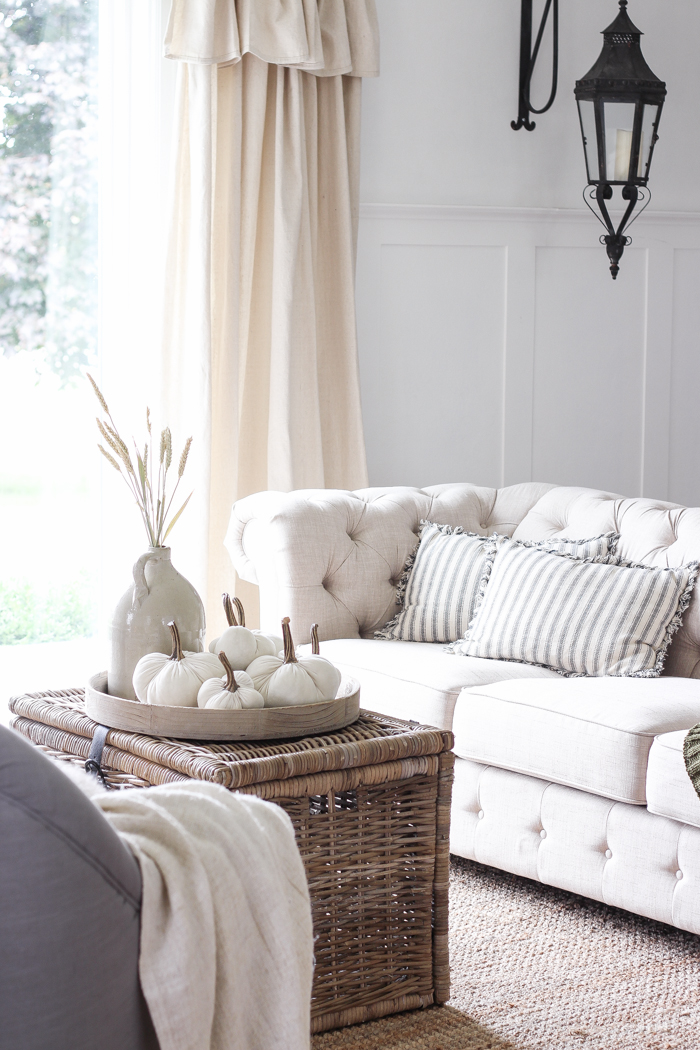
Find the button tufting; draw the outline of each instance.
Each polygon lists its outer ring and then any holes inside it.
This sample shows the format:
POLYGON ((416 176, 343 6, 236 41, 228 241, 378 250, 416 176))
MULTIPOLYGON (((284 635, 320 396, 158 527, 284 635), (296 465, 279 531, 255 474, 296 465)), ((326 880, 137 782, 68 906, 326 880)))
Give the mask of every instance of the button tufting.
POLYGON ((605 857, 608 859, 611 859, 612 857, 612 853, 610 849, 606 849, 605 853, 605 857))
POLYGON ((542 829, 539 834, 541 839, 545 839, 547 835, 547 834, 546 830, 542 829))
POLYGON ((478 819, 483 819, 484 815, 484 811, 482 810, 481 809, 478 813, 478 819))
POLYGON ((683 874, 681 870, 677 870, 675 874, 676 874, 676 879, 679 880, 683 878, 683 874))

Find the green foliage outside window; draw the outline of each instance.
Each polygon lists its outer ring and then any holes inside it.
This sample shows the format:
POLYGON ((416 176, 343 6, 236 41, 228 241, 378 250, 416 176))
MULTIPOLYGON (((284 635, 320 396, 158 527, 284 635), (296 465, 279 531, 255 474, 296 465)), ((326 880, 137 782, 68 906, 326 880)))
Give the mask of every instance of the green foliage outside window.
POLYGON ((84 572, 76 580, 46 589, 37 587, 27 581, 0 582, 0 645, 11 645, 62 641, 91 636, 94 629, 95 614, 92 582, 84 572))
POLYGON ((97 0, 0 0, 0 353, 7 355, 24 350, 41 351, 47 367, 66 383, 81 375, 83 367, 95 358, 97 325, 97 210, 96 155, 97 0))

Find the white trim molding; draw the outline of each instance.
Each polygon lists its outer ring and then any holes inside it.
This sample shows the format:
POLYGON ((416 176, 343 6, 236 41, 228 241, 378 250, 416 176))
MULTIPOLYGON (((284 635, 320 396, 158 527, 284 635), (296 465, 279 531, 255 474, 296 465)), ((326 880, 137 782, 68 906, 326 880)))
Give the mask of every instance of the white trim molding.
MULTIPOLYGON (((498 207, 482 207, 462 205, 361 203, 360 208, 360 219, 416 220, 480 222, 489 221, 510 222, 591 223, 591 213, 586 209, 558 209, 498 207)), ((700 212, 659 212, 653 211, 653 200, 644 213, 644 224, 681 225, 700 222, 700 212)))

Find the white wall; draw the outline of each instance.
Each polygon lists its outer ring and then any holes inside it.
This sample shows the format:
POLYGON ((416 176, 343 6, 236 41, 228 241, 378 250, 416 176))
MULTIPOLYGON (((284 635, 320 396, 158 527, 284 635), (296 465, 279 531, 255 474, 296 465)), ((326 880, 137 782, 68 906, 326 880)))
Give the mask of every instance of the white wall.
MULTIPOLYGON (((645 33, 642 43, 649 65, 669 86, 652 176, 653 203, 633 231, 635 245, 624 254, 620 278, 612 283, 598 225, 580 202, 585 173, 572 84, 591 67, 603 43, 599 33, 617 13, 615 0, 561 1, 560 89, 557 101, 532 133, 510 130, 516 111, 520 0, 377 0, 382 36, 382 77, 364 82, 360 244, 358 259, 358 319, 363 400, 371 484, 425 484, 462 479, 497 486, 531 478, 700 503, 700 426, 695 422, 700 380, 700 201, 697 192, 700 163, 700 4, 695 0, 630 0, 630 14, 645 33)), ((535 99, 546 95, 546 55, 535 99)))

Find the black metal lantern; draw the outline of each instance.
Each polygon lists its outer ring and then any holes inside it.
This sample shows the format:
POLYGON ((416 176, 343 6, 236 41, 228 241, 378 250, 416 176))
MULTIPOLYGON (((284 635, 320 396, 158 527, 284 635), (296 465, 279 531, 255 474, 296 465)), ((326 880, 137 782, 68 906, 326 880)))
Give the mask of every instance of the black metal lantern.
POLYGON ((619 0, 620 11, 614 22, 603 32, 604 46, 596 63, 584 78, 576 82, 575 95, 578 105, 589 184, 584 191, 584 199, 592 211, 590 200, 597 204, 606 233, 600 240, 606 245, 613 280, 618 276, 620 258, 631 240, 625 233, 638 202, 643 204, 635 220, 648 204, 651 195, 647 186, 661 114, 666 94, 666 85, 651 71, 642 54, 640 45, 641 31, 634 26, 627 12, 627 0, 619 0), (614 186, 621 186, 621 196, 628 205, 617 230, 610 217, 606 202, 612 199, 614 186))

